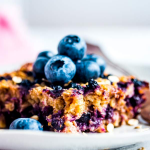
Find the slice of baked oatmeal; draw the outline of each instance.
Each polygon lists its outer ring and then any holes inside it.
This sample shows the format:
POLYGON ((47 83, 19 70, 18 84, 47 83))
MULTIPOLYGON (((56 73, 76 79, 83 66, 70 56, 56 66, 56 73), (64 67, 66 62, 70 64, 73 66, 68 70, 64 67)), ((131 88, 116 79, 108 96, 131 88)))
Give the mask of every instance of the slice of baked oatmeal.
POLYGON ((128 77, 123 76, 119 78, 117 82, 111 82, 106 74, 104 78, 98 78, 95 80, 91 79, 88 83, 75 83, 71 82, 66 85, 62 86, 54 86, 47 81, 46 79, 42 78, 36 78, 32 70, 32 62, 24 65, 18 70, 11 73, 7 73, 0 76, 0 128, 9 128, 10 123, 14 120, 18 118, 25 117, 29 118, 32 117, 37 119, 43 126, 43 130, 48 131, 71 133, 82 132, 108 132, 108 125, 110 124, 116 127, 120 126, 127 123, 129 119, 135 118, 138 113, 142 103, 146 100, 144 93, 145 89, 149 89, 149 85, 146 81, 141 81, 132 76, 128 77))

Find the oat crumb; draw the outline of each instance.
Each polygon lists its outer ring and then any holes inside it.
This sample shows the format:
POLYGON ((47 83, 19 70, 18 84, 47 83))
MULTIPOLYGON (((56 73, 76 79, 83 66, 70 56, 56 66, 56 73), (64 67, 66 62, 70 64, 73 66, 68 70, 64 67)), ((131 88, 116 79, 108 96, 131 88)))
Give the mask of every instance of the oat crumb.
POLYGON ((111 123, 110 122, 107 126, 107 131, 109 132, 113 132, 114 128, 114 125, 111 123))
POLYGON ((128 125, 133 126, 138 125, 138 123, 139 123, 137 119, 129 119, 127 123, 128 125))
POLYGON ((39 117, 36 115, 34 115, 30 118, 37 120, 39 120, 39 117))
POLYGON ((87 136, 87 134, 85 132, 81 133, 85 136, 87 136))
POLYGON ((141 129, 143 127, 139 125, 140 126, 137 126, 133 129, 141 129))
POLYGON ((147 150, 143 147, 142 147, 137 150, 147 150))
POLYGON ((11 79, 16 83, 21 83, 22 82, 22 78, 20 77, 15 76, 11 79))

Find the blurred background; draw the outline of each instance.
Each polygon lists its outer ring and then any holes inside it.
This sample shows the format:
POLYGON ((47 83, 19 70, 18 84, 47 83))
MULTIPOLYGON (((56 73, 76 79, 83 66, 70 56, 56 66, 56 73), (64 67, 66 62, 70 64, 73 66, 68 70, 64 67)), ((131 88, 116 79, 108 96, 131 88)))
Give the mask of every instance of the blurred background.
POLYGON ((59 40, 68 34, 76 34, 81 36, 89 43, 99 46, 104 53, 114 62, 125 68, 133 74, 138 76, 143 79, 150 81, 150 20, 150 1, 148 0, 98 0, 76 0, 74 1, 68 0, 0 0, 0 68, 0 72, 9 71, 15 68, 25 62, 34 61, 38 52, 42 50, 51 50, 56 53, 59 40))

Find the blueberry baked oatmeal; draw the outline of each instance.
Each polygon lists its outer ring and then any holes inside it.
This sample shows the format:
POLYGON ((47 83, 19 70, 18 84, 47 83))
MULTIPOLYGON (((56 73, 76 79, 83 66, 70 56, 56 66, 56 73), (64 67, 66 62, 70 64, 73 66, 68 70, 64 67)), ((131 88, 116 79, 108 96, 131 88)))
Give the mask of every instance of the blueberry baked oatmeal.
POLYGON ((56 55, 49 51, 41 52, 34 63, 28 63, 24 65, 18 70, 10 73, 6 73, 0 76, 0 128, 21 129, 39 130, 59 132, 70 133, 85 132, 100 133, 109 132, 110 127, 118 127, 124 124, 127 124, 129 120, 136 117, 139 112, 141 106, 145 101, 146 99, 144 91, 149 89, 149 84, 136 78, 133 76, 125 76, 119 77, 109 74, 104 73, 106 65, 104 59, 94 54, 89 54, 85 56, 86 50, 86 45, 83 39, 75 35, 68 35, 59 42, 58 49, 58 54, 56 55))

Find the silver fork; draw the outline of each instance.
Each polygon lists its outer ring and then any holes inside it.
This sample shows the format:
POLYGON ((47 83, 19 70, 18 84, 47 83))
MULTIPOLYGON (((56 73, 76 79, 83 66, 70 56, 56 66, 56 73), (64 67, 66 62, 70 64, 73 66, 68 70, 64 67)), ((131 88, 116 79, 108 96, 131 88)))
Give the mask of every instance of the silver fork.
POLYGON ((87 43, 87 53, 90 54, 94 53, 95 54, 102 56, 105 60, 108 66, 109 66, 118 71, 122 74, 127 76, 131 75, 128 71, 116 64, 112 62, 100 48, 100 47, 97 46, 89 43, 87 43))

